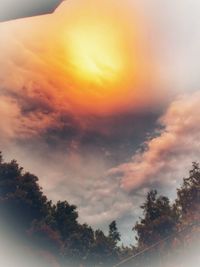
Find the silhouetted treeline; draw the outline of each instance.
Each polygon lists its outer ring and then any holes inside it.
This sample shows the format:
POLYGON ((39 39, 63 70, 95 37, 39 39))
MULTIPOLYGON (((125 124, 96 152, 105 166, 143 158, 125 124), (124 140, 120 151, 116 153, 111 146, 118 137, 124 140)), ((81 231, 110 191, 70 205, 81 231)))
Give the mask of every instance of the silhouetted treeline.
POLYGON ((7 227, 10 232, 22 239, 29 247, 35 251, 42 251, 47 252, 53 256, 60 266, 112 266, 122 261, 130 256, 135 255, 141 251, 147 250, 134 260, 127 261, 125 265, 136 266, 144 265, 147 260, 150 267, 150 261, 154 262, 156 258, 176 257, 181 250, 183 243, 185 248, 189 249, 199 238, 200 206, 200 171, 198 163, 193 163, 190 173, 188 178, 183 179, 182 185, 177 191, 177 198, 172 204, 167 197, 158 195, 157 191, 153 190, 148 193, 142 207, 143 215, 133 227, 136 237, 136 242, 134 246, 126 247, 120 244, 120 235, 115 221, 111 222, 108 228, 108 236, 102 230, 93 230, 88 224, 79 224, 78 217, 77 207, 66 201, 59 201, 55 204, 48 200, 38 183, 38 178, 34 175, 24 171, 15 160, 5 163, 0 153, 0 214, 1 224, 7 227), (157 242, 158 246, 154 246, 157 242))

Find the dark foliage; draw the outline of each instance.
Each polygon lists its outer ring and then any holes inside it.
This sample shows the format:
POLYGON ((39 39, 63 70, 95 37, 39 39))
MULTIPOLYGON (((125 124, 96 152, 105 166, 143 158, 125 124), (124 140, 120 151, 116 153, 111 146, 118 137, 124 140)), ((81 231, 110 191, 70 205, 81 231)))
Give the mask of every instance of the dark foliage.
MULTIPOLYGON (((177 197, 173 205, 166 196, 159 196, 156 190, 150 191, 147 195, 143 205, 140 207, 143 211, 143 215, 132 229, 136 232, 137 246, 125 247, 119 244, 120 238, 120 234, 117 228, 116 220, 110 223, 107 236, 103 231, 99 230, 94 231, 89 225, 78 223, 78 216, 77 207, 68 203, 67 201, 59 201, 54 204, 47 199, 38 183, 38 179, 36 176, 24 171, 15 160, 8 162, 4 162, 0 152, 0 221, 2 225, 6 225, 9 230, 23 238, 32 249, 40 251, 45 251, 51 254, 60 265, 81 266, 112 266, 118 262, 128 257, 132 256, 145 249, 148 251, 144 253, 134 261, 134 266, 142 266, 147 262, 150 267, 151 260, 156 254, 158 259, 165 251, 165 257, 168 255, 173 258, 174 252, 178 251, 182 243, 186 244, 187 248, 200 236, 195 233, 199 233, 200 213, 200 169, 198 163, 193 163, 192 169, 189 174, 188 178, 183 179, 183 184, 177 191, 177 197), (186 226, 191 226, 192 223, 192 227, 187 231, 183 231, 186 226), (152 249, 147 249, 152 246, 152 249)), ((156 266, 154 261, 152 266, 156 266)), ((132 262, 129 266, 133 266, 132 262)))
POLYGON ((140 222, 137 222, 133 229, 137 232, 138 246, 142 248, 149 246, 170 235, 176 230, 176 226, 178 218, 176 211, 172 206, 171 208, 170 202, 168 198, 164 196, 158 196, 157 191, 153 190, 148 193, 145 203, 140 207, 143 209, 144 217, 140 219, 140 222))

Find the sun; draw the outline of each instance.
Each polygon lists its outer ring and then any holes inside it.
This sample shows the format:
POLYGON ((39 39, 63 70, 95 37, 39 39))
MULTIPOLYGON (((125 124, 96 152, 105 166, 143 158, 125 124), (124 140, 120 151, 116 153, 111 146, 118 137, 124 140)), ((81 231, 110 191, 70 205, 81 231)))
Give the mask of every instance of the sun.
POLYGON ((74 74, 78 79, 86 81, 91 83, 102 84, 115 82, 119 77, 120 73, 123 68, 123 60, 119 46, 119 41, 117 35, 112 27, 95 24, 96 25, 79 25, 72 30, 68 35, 70 61, 74 74))
POLYGON ((146 86, 144 83, 149 72, 146 66, 146 49, 143 49, 142 29, 138 27, 137 17, 132 18, 132 11, 131 14, 131 25, 129 18, 130 14, 127 10, 122 12, 121 5, 113 5, 112 1, 101 0, 97 3, 92 1, 84 0, 84 4, 83 8, 78 7, 74 4, 71 11, 63 14, 61 30, 56 41, 60 45, 59 57, 61 60, 61 73, 58 72, 58 77, 62 86, 63 95, 67 95, 68 98, 67 105, 73 105, 73 108, 84 114, 90 113, 97 114, 108 114, 116 110, 123 110, 128 108, 131 101, 136 106, 140 102, 140 96, 146 86))

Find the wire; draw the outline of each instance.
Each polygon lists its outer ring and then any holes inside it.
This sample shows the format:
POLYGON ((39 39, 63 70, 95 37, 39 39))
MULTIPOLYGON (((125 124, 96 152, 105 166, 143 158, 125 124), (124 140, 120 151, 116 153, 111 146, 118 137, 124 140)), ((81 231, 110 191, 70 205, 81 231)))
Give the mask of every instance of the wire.
POLYGON ((196 225, 200 225, 200 222, 195 222, 180 230, 175 233, 172 234, 157 242, 148 247, 141 251, 129 257, 114 265, 113 267, 117 267, 137 257, 142 254, 143 254, 148 251, 155 247, 171 238, 171 237, 176 235, 186 230, 191 227, 196 225))

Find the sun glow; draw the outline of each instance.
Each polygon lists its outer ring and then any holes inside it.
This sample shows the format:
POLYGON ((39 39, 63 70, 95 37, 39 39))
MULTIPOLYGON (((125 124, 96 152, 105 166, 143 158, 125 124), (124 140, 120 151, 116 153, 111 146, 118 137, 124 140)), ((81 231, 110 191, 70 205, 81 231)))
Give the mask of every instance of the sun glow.
POLYGON ((73 67, 74 73, 78 78, 85 81, 94 83, 100 85, 106 82, 111 83, 117 81, 123 69, 123 63, 124 65, 122 54, 120 54, 121 50, 119 46, 119 41, 117 35, 112 27, 103 27, 103 25, 93 25, 80 25, 69 33, 69 40, 70 60, 73 67))
POLYGON ((129 77, 130 61, 127 51, 129 51, 124 33, 117 19, 115 19, 104 14, 103 13, 100 19, 97 15, 95 18, 92 12, 89 14, 82 14, 76 17, 70 25, 66 29, 64 36, 66 66, 68 67, 68 73, 70 73, 72 88, 71 92, 72 98, 76 100, 77 105, 82 107, 82 110, 93 110, 97 112, 110 109, 111 110, 116 103, 121 101, 123 97, 121 93, 123 89, 125 95, 127 88, 126 84, 128 75, 129 77))
POLYGON ((152 95, 150 88, 153 67, 148 48, 147 42, 143 40, 143 24, 128 4, 124 5, 124 1, 106 0, 97 1, 83 0, 75 1, 64 1, 62 6, 51 16, 44 18, 36 18, 32 20, 33 26, 32 35, 30 35, 30 25, 24 24, 27 46, 39 56, 32 59, 34 71, 38 73, 43 73, 42 86, 55 101, 55 105, 67 108, 81 114, 94 114, 107 115, 116 112, 122 112, 131 108, 136 110, 138 106, 142 106, 142 103, 152 95), (33 43, 33 38, 38 41, 33 43), (37 23, 36 28, 35 19, 37 23))

